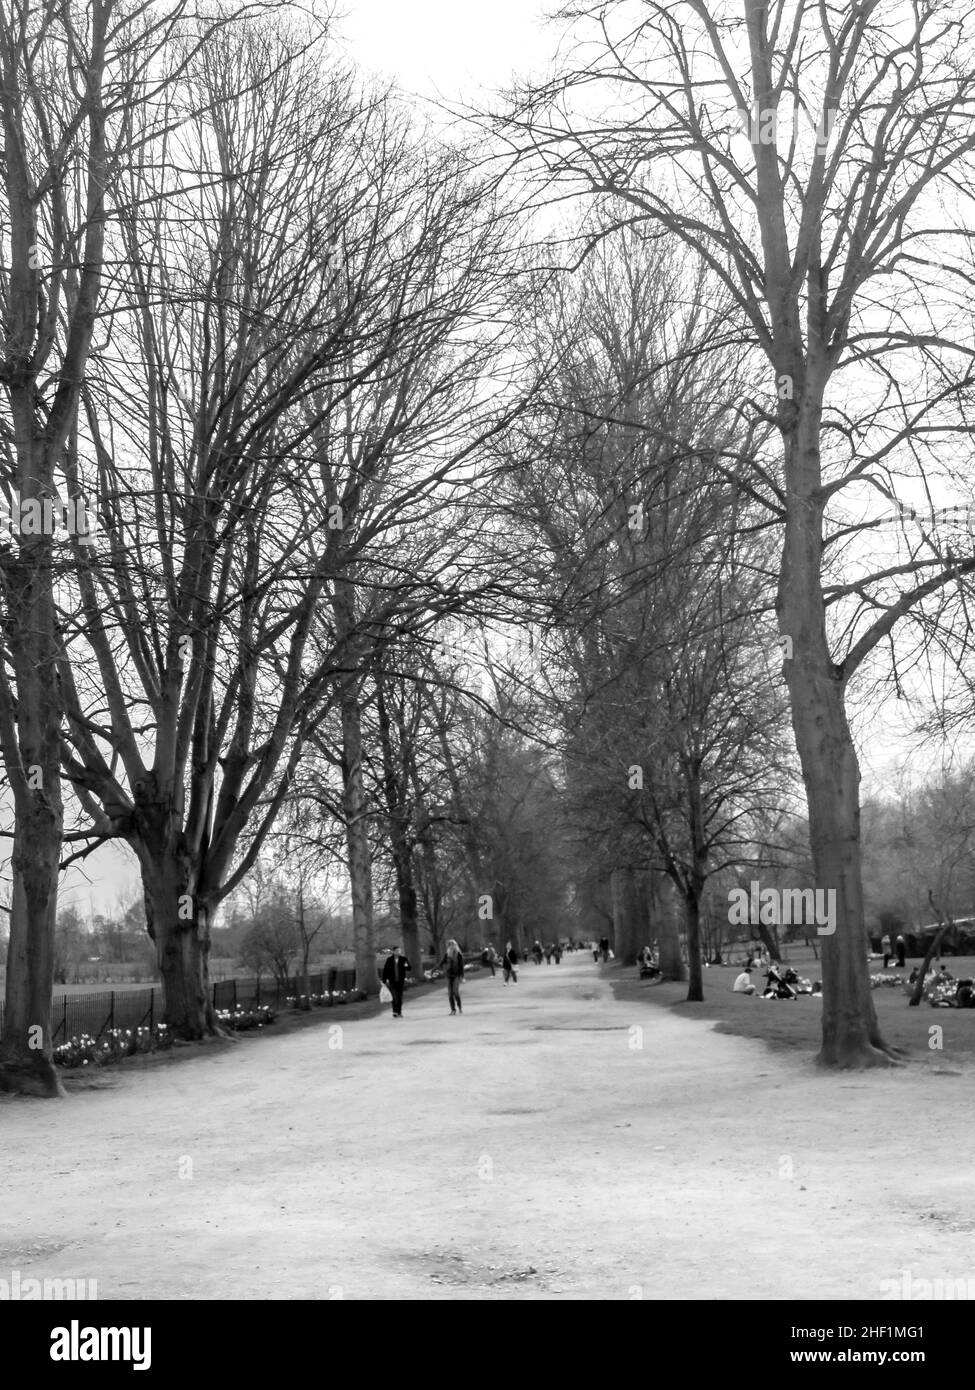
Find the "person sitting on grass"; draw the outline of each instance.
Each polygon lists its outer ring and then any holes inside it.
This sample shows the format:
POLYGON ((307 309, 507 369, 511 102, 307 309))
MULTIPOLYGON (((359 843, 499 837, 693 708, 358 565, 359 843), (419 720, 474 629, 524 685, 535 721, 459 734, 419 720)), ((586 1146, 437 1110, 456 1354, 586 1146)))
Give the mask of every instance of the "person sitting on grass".
POLYGON ((762 998, 789 999, 795 1000, 798 996, 787 978, 787 974, 791 974, 795 972, 783 972, 779 962, 772 962, 769 967, 766 979, 766 987, 762 998))
POLYGON ((749 969, 744 969, 735 980, 732 988, 734 992, 752 995, 756 994, 756 988, 751 981, 749 969))

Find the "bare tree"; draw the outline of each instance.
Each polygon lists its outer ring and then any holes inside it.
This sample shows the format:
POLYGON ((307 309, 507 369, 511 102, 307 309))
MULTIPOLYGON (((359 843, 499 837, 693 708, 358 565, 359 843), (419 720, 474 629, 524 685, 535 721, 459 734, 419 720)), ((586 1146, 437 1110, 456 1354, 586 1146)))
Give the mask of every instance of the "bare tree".
POLYGON ((0 1087, 43 1096, 60 1090, 51 1059, 50 1008, 53 936, 64 815, 59 770, 62 708, 57 672, 61 649, 55 591, 58 575, 80 561, 88 528, 87 506, 65 457, 75 436, 78 407, 103 294, 107 226, 118 172, 130 155, 128 118, 134 104, 171 83, 188 54, 251 7, 229 7, 216 17, 197 20, 193 3, 127 6, 116 0, 36 4, 12 0, 0 12, 0 114, 4 151, 0 218, 10 239, 11 265, 0 274, 0 306, 5 332, 2 386, 8 417, 2 421, 3 487, 16 523, 14 544, 0 559, 5 664, 0 667, 0 745, 14 801, 13 900, 3 1037, 0 1041, 0 1087))
POLYGON ((781 633, 792 646, 783 666, 808 802, 811 843, 818 885, 836 892, 838 931, 824 942, 823 1065, 844 1067, 888 1064, 894 1056, 880 1035, 866 970, 859 840, 859 766, 845 708, 851 679, 903 619, 938 612, 942 627, 952 618, 938 597, 975 569, 967 543, 960 556, 937 525, 904 523, 902 554, 869 554, 872 497, 890 511, 904 473, 913 473, 931 509, 930 480, 953 436, 968 437, 973 350, 969 301, 970 266, 965 219, 971 181, 975 76, 957 57, 972 39, 972 12, 956 0, 926 0, 894 11, 874 0, 841 11, 784 0, 610 2, 566 6, 583 60, 525 98, 494 124, 519 155, 539 163, 560 194, 583 190, 627 205, 632 221, 673 233, 723 283, 734 307, 729 329, 763 356, 770 381, 764 396, 742 404, 751 419, 774 421, 781 447, 759 467, 726 453, 721 460, 775 519, 783 545, 777 609, 781 633), (605 99, 608 119, 590 116, 595 98, 605 99))
POLYGON ((86 425, 102 481, 100 509, 107 546, 79 571, 81 615, 67 622, 74 648, 60 663, 70 721, 63 762, 87 817, 81 835, 125 838, 140 858, 150 934, 156 942, 170 1028, 188 1038, 216 1028, 205 980, 209 925, 220 902, 247 873, 290 794, 303 752, 330 710, 341 710, 360 987, 377 988, 364 842, 357 704, 371 652, 393 629, 429 621, 428 612, 462 602, 466 579, 454 562, 466 527, 454 493, 496 411, 481 400, 480 372, 498 356, 497 334, 476 329, 499 276, 504 229, 458 151, 418 151, 405 115, 384 93, 363 93, 304 32, 267 26, 211 44, 190 73, 198 116, 189 129, 132 168, 124 223, 126 278, 87 402, 86 425), (450 517, 462 538, 445 549, 432 523, 450 517), (116 354, 123 339, 132 347, 124 369, 116 354))

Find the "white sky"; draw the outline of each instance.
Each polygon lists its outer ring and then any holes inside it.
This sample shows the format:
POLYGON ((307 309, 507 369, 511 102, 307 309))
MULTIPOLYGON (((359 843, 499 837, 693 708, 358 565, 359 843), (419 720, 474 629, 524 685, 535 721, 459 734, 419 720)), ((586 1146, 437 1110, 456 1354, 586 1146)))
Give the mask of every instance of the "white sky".
POLYGON ((559 26, 542 27, 543 16, 555 8, 555 0, 482 0, 474 4, 464 0, 345 0, 337 29, 348 55, 363 67, 395 80, 404 90, 425 96, 471 99, 479 88, 501 88, 510 84, 511 75, 546 67, 557 46, 559 26))

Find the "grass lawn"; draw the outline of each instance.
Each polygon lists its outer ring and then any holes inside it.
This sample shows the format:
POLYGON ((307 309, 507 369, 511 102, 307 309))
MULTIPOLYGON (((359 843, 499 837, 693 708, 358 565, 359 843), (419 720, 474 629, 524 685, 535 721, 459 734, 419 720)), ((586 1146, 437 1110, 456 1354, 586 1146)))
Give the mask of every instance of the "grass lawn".
MULTIPOLYGON (((679 1017, 715 1022, 717 1031, 762 1040, 773 1047, 813 1055, 821 1045, 822 1004, 805 994, 794 1001, 763 1000, 758 996, 735 995, 731 988, 741 966, 709 967, 704 970, 704 1002, 686 1002, 687 984, 640 981, 635 968, 605 967, 618 998, 643 1001, 672 1010, 679 1017)), ((932 1008, 926 1001, 912 1009, 903 990, 884 986, 872 992, 882 1035, 889 1044, 906 1051, 912 1060, 936 1065, 975 1058, 975 1009, 932 1008), (928 1031, 935 1024, 942 1028, 940 1049, 928 1045, 939 1036, 928 1031)), ((814 981, 822 976, 810 949, 791 947, 788 962, 800 975, 814 981)), ((975 957, 943 957, 942 962, 955 978, 975 978, 975 957)), ((903 972, 889 966, 884 973, 881 959, 870 963, 870 974, 899 974, 906 981, 912 968, 922 961, 909 959, 903 972)), ((759 991, 764 987, 764 973, 756 971, 751 976, 759 991)))

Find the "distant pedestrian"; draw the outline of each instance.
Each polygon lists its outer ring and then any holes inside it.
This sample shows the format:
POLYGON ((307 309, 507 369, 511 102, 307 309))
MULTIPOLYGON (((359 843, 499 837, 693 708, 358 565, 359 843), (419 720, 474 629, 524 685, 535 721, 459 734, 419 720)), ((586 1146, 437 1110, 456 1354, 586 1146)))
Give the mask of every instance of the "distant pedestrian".
POLYGON ((384 964, 381 978, 392 994, 392 1017, 402 1017, 402 1007, 406 973, 411 972, 410 962, 402 955, 400 946, 395 946, 384 964))
POLYGON ((599 943, 599 952, 604 963, 608 962, 610 949, 609 938, 604 936, 599 943))
POLYGON ((880 946, 883 957, 883 968, 886 969, 892 954, 891 946, 891 942, 889 934, 885 932, 881 938, 880 946))
POLYGON ((562 958, 563 950, 561 943, 559 943, 554 946, 553 953, 556 964, 560 963, 562 958))
POLYGON ((488 945, 483 949, 481 957, 482 964, 490 969, 492 978, 496 976, 497 955, 492 945, 488 945))
POLYGON ((904 968, 906 964, 906 939, 902 934, 898 934, 895 942, 895 946, 898 968, 904 968))
POLYGON ((506 945, 502 960, 504 983, 507 984, 511 980, 517 984, 517 976, 516 967, 519 958, 517 951, 509 940, 506 945))
POLYGON ((594 942, 592 944, 592 950, 593 958, 594 962, 598 962, 600 953, 599 947, 598 943, 594 942))
POLYGON ((445 954, 440 963, 440 968, 444 970, 447 979, 451 1015, 462 1012, 460 988, 464 978, 464 971, 465 967, 463 955, 455 939, 450 939, 447 943, 445 954))
POLYGON ((544 952, 546 963, 550 965, 552 961, 552 958, 554 947, 550 944, 545 947, 544 952))

